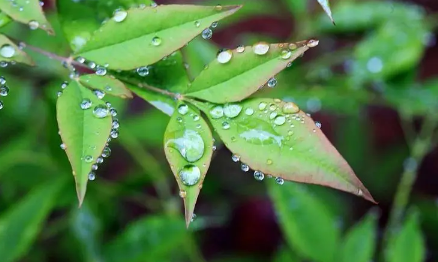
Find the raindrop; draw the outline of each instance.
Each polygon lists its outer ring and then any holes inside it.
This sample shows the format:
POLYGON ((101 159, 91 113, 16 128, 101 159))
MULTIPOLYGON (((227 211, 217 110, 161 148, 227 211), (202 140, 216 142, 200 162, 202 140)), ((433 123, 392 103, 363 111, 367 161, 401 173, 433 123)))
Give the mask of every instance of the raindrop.
POLYGON ((231 50, 225 50, 221 52, 217 55, 217 61, 222 64, 228 63, 231 59, 233 54, 231 50))
POLYGON ((114 139, 116 139, 119 135, 118 131, 116 129, 112 129, 110 133, 110 137, 114 139))
POLYGON ((114 13, 113 20, 116 22, 121 22, 125 20, 128 14, 126 11, 122 10, 116 10, 114 13))
POLYGON ((291 114, 298 113, 300 109, 299 108, 295 103, 291 102, 287 102, 283 105, 282 110, 282 112, 286 114, 291 114))
POLYGON ((211 39, 212 37, 213 32, 212 31, 210 28, 205 28, 207 29, 204 29, 201 35, 202 35, 202 38, 208 40, 206 39, 211 39))
POLYGON ((363 191, 360 189, 358 189, 357 195, 359 196, 363 196, 363 191))
POLYGON ((95 176, 96 177, 94 172, 90 172, 88 175, 88 179, 91 181, 95 180, 95 176))
POLYGON ((195 25, 196 27, 200 27, 201 23, 199 21, 195 21, 195 25))
POLYGON ((8 44, 4 45, 3 45, 0 50, 0 55, 6 58, 10 58, 14 56, 15 54, 15 48, 12 46, 8 44))
POLYGON ((38 29, 39 25, 39 23, 37 21, 33 20, 31 20, 28 24, 30 29, 33 30, 34 30, 38 29))
POLYGON ((99 164, 103 163, 104 159, 102 157, 98 157, 96 160, 96 163, 99 164))
MULTIPOLYGON (((197 217, 195 213, 193 213, 191 220, 192 223, 196 218, 197 217)), ((202 186, 202 185, 201 184, 201 186, 202 186)))
POLYGON ((285 116, 277 116, 274 121, 274 124, 277 125, 283 125, 286 121, 286 120, 285 116))
POLYGON ((258 55, 264 55, 268 52, 270 47, 268 43, 264 42, 259 42, 253 45, 253 52, 258 55))
POLYGON ((306 44, 307 46, 311 48, 315 47, 319 44, 319 40, 316 40, 313 39, 309 40, 306 44))
POLYGON ((283 185, 284 183, 284 179, 280 177, 276 177, 275 180, 276 183, 280 185, 283 185))
POLYGON ((233 154, 232 157, 233 162, 237 162, 240 161, 240 156, 233 154))
POLYGON ((200 118, 199 115, 193 115, 193 120, 195 121, 199 121, 200 118))
POLYGON ((183 104, 179 106, 178 107, 178 112, 182 115, 188 114, 187 113, 189 109, 188 105, 184 104, 183 104))
POLYGON ((240 113, 243 107, 238 104, 226 104, 223 109, 224 115, 230 118, 234 118, 238 116, 240 113))
POLYGON ((84 157, 84 161, 88 163, 91 163, 94 159, 91 155, 87 155, 84 157))
POLYGON ((278 115, 277 112, 272 112, 269 117, 271 120, 273 119, 278 115))
POLYGON ((245 114, 248 115, 253 115, 254 111, 252 108, 248 108, 245 110, 245 114))
POLYGON ((88 63, 88 67, 92 69, 94 69, 96 67, 96 63, 95 63, 91 61, 88 63))
POLYGON ((96 171, 98 169, 98 165, 97 164, 93 164, 91 167, 92 170, 96 171))
POLYGON ((292 52, 289 50, 283 50, 281 53, 281 58, 285 60, 289 59, 292 55, 292 52))
POLYGON ((118 129, 120 125, 119 124, 118 120, 113 120, 112 124, 112 128, 114 129, 118 129))
POLYGON ((211 28, 216 28, 218 26, 218 22, 216 22, 218 21, 214 22, 211 24, 211 28))
POLYGON ((216 151, 217 150, 217 146, 215 145, 213 145, 212 148, 213 151, 216 151))
POLYGON ((239 45, 236 49, 237 52, 239 53, 243 53, 245 50, 245 46, 243 45, 239 45))
POLYGON ((259 181, 262 181, 264 178, 264 173, 260 171, 254 171, 254 178, 259 181))
POLYGON ((62 91, 58 91, 57 94, 58 98, 59 97, 62 95, 62 91))
POLYGON ((241 163, 241 170, 245 172, 248 172, 249 170, 249 166, 243 163, 241 163))
POLYGON ((68 82, 66 81, 64 81, 61 85, 61 89, 65 89, 68 85, 68 82))
POLYGON ((267 106, 267 104, 263 102, 262 101, 259 105, 259 110, 264 110, 267 106))
POLYGON ((274 88, 277 84, 277 80, 274 78, 270 78, 267 84, 269 86, 267 87, 274 88))
POLYGON ((78 57, 77 56, 76 61, 82 64, 85 62, 85 58, 83 57, 78 57))
POLYGON ((97 66, 96 69, 96 75, 102 76, 106 75, 107 71, 105 67, 101 66, 97 66))
POLYGON ((290 50, 294 50, 297 49, 297 45, 293 43, 291 43, 290 45, 289 43, 289 48, 290 50))
POLYGON ((110 156, 111 154, 111 149, 109 147, 105 147, 103 150, 101 156, 102 154, 102 157, 106 158, 110 156))
POLYGON ((179 173, 179 175, 183 184, 188 186, 192 186, 198 183, 200 179, 201 175, 200 169, 197 166, 193 165, 187 165, 183 167, 179 173))
POLYGON ((110 111, 111 116, 113 116, 113 117, 117 116, 117 110, 114 108, 110 108, 109 113, 110 111))
POLYGON ((190 162, 194 162, 198 160, 203 156, 205 149, 204 141, 203 140, 199 133, 193 130, 185 130, 183 134, 177 134, 173 135, 176 139, 169 139, 166 143, 166 147, 171 147, 177 149, 183 158, 190 162))
POLYGON ((152 39, 152 45, 157 46, 161 45, 162 41, 162 39, 160 37, 156 36, 153 38, 152 39))
POLYGON ((222 128, 225 130, 228 130, 230 128, 230 124, 228 122, 224 121, 222 124, 222 128))
POLYGON ((210 114, 214 119, 218 119, 222 117, 223 117, 224 113, 224 110, 222 106, 216 106, 210 110, 210 114))
POLYGON ((66 146, 63 142, 60 146, 61 149, 64 150, 66 149, 66 146))
POLYGON ((108 108, 104 105, 100 105, 102 104, 98 105, 93 109, 93 114, 98 118, 104 118, 108 116, 109 112, 108 108))
POLYGON ((4 68, 8 66, 9 65, 8 62, 4 61, 0 61, 0 67, 4 68))
POLYGON ((93 93, 98 99, 103 99, 105 95, 105 93, 103 91, 99 90, 94 90, 93 93))
POLYGON ((143 77, 148 75, 149 73, 149 68, 147 66, 144 66, 137 68, 136 71, 138 74, 139 75, 143 77))
POLYGON ((181 190, 179 191, 179 195, 181 198, 185 198, 187 193, 186 192, 185 190, 181 190))
POLYGON ((0 96, 7 96, 9 92, 9 90, 8 86, 4 85, 0 86, 0 96))
POLYGON ((322 124, 320 122, 316 121, 315 123, 316 127, 321 128, 322 124))
POLYGON ((4 106, 2 101, 0 99, 0 111, 3 107, 4 106))
POLYGON ((88 109, 92 106, 92 103, 90 99, 84 99, 81 103, 80 105, 81 109, 85 110, 88 109))
POLYGON ((6 79, 2 76, 0 76, 0 85, 2 85, 6 84, 6 79))

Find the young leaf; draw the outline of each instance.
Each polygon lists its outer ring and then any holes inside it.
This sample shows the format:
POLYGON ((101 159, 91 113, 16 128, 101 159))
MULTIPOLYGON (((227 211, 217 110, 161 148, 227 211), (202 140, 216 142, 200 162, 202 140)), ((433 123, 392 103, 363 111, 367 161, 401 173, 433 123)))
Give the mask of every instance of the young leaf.
POLYGON ((160 93, 151 91, 145 88, 138 87, 130 84, 126 84, 129 89, 138 96, 152 105, 157 108, 157 109, 170 116, 172 116, 174 112, 174 110, 176 106, 176 101, 170 97, 160 93))
POLYGON ((389 243, 387 253, 387 262, 419 262, 424 261, 425 257, 425 245, 418 219, 418 214, 414 212, 409 215, 406 220, 403 226, 398 233, 394 234, 389 243))
POLYGON ((76 188, 79 201, 79 205, 81 205, 85 196, 88 176, 92 169, 92 165, 95 164, 97 159, 101 154, 106 144, 112 128, 112 117, 110 116, 108 108, 104 102, 96 97, 93 92, 76 81, 71 81, 57 101, 57 119, 61 137, 63 142, 66 147, 66 152, 72 167, 76 183, 76 188))
POLYGON ((21 63, 33 66, 35 64, 31 57, 29 56, 4 35, 0 34, 0 61, 8 62, 14 62, 21 63))
POLYGON ((246 100, 240 103, 231 103, 223 105, 198 103, 195 104, 207 115, 216 131, 227 146, 235 155, 239 156, 241 161, 253 169, 288 180, 299 182, 323 185, 355 194, 373 202, 372 196, 359 180, 346 162, 325 136, 312 119, 303 112, 299 110, 298 106, 291 102, 284 102, 278 99, 259 98, 246 100))
POLYGON ((0 10, 15 20, 19 22, 24 23, 29 25, 30 29, 34 30, 35 29, 40 28, 46 31, 50 34, 53 34, 54 32, 50 24, 45 17, 39 0, 16 0, 12 1, 0 1, 0 10))
POLYGON ((102 91, 110 95, 119 97, 124 98, 134 98, 130 90, 126 88, 125 84, 115 78, 111 76, 101 76, 94 74, 89 74, 87 75, 82 75, 79 79, 80 83, 85 86, 89 88, 102 91))
POLYGON ((257 43, 251 47, 240 47, 234 50, 226 50, 218 54, 217 58, 194 80, 186 95, 215 103, 222 103, 239 101, 249 96, 255 92, 271 78, 281 71, 290 63, 300 56, 311 47, 315 46, 319 43, 316 39, 297 43, 285 44, 268 44, 263 42, 257 43))
POLYGON ((170 165, 178 184, 180 191, 180 196, 184 199, 186 225, 188 227, 191 221, 198 196, 203 184, 204 179, 210 164, 213 150, 213 138, 208 125, 200 115, 199 111, 192 109, 190 105, 180 102, 167 127, 164 137, 164 146, 166 157, 170 165))
POLYGON ((318 2, 321 6, 325 12, 329 17, 333 24, 335 24, 334 20, 332 16, 332 12, 330 8, 329 1, 330 0, 318 0, 318 2))
MULTIPOLYGON (((336 221, 334 215, 328 211, 322 202, 310 192, 305 189, 301 184, 290 184, 281 186, 272 181, 268 180, 267 183, 270 195, 272 199, 285 238, 291 249, 297 252, 304 258, 317 262, 333 262, 339 242, 340 231, 336 226, 336 221)), ((262 149, 265 151, 270 149, 262 149)))
POLYGON ((28 250, 31 246, 41 228, 43 223, 56 202, 57 196, 61 188, 65 183, 64 179, 55 178, 53 182, 47 183, 37 187, 30 192, 17 203, 14 203, 0 218, 0 246, 1 262, 9 262, 18 261, 21 256, 25 255, 28 250))
POLYGON ((376 221, 376 214, 370 212, 365 218, 351 229, 348 232, 344 239, 340 250, 341 262, 348 262, 352 261, 359 262, 367 262, 372 260, 374 256, 375 249, 376 243, 376 233, 377 228, 376 221))
POLYGON ((208 7, 185 5, 163 5, 155 7, 133 8, 116 15, 106 23, 97 31, 94 34, 84 47, 77 52, 77 56, 81 56, 98 64, 109 64, 109 69, 115 69, 128 70, 152 64, 182 47, 214 22, 226 17, 232 14, 238 10, 241 6, 224 6, 208 7))

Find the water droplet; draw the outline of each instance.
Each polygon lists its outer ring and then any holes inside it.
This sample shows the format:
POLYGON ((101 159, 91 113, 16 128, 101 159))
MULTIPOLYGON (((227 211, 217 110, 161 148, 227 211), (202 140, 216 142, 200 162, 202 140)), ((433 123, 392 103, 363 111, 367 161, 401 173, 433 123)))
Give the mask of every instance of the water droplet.
POLYGON ((230 124, 228 122, 224 121, 222 124, 222 128, 225 130, 228 130, 230 128, 230 124))
POLYGON ((0 99, 0 110, 3 109, 4 106, 2 101, 0 99))
POLYGON ((112 129, 110 133, 110 137, 114 139, 118 138, 119 134, 117 130, 116 129, 112 129))
POLYGON ((199 21, 195 21, 195 25, 196 27, 200 27, 201 23, 199 21))
POLYGON ((283 185, 284 183, 284 179, 280 177, 276 177, 275 180, 276 183, 280 185, 283 185))
POLYGON ((201 34, 203 39, 211 39, 213 34, 212 30, 209 28, 207 28, 203 30, 202 34, 201 34))
POLYGON ((81 109, 85 110, 88 109, 92 106, 92 103, 90 99, 84 99, 81 103, 80 105, 81 109))
POLYGON ((270 159, 267 159, 267 163, 266 161, 267 165, 272 165, 273 163, 274 162, 270 159))
POLYGON ((103 91, 99 90, 94 90, 93 93, 98 99, 103 99, 105 95, 105 93, 103 91))
POLYGON ((8 95, 9 91, 9 90, 8 86, 4 85, 0 86, 0 96, 4 96, 4 97, 8 95))
POLYGON ((101 156, 102 154, 102 157, 106 158, 110 156, 111 154, 111 149, 109 147, 105 147, 103 150, 101 156))
POLYGON ((224 113, 224 110, 222 106, 216 106, 210 110, 210 114, 214 119, 218 119, 222 117, 223 117, 224 113))
POLYGON ((0 85, 5 85, 6 83, 6 79, 2 76, 0 76, 0 85))
POLYGON ((225 50, 221 52, 217 55, 217 61, 222 64, 228 63, 231 59, 233 54, 231 50, 225 50))
POLYGON ((321 128, 322 124, 320 122, 316 121, 315 123, 316 127, 321 128))
POLYGON ((188 105, 184 104, 182 104, 178 106, 178 112, 182 115, 186 115, 189 109, 188 105))
POLYGON ((0 55, 6 58, 10 58, 14 56, 15 54, 15 48, 12 46, 8 44, 4 45, 3 45, 0 50, 0 55))
POLYGON ((277 80, 274 78, 270 78, 268 81, 267 85, 269 86, 267 87, 274 88, 277 84, 277 80))
POLYGON ((248 108, 245 110, 245 114, 248 115, 253 115, 254 111, 252 108, 248 108))
POLYGON ((249 170, 249 166, 243 163, 241 163, 241 170, 245 172, 248 172, 249 170))
POLYGON ((243 53, 245 50, 245 46, 244 45, 240 45, 236 48, 236 52, 241 53, 243 53))
POLYGON ((152 39, 152 45, 157 46, 161 45, 162 41, 162 39, 160 37, 156 36, 153 38, 152 39))
POLYGON ((120 125, 119 124, 118 120, 113 120, 112 124, 112 128, 114 129, 118 129, 120 125))
POLYGON ((212 151, 216 151, 217 150, 217 146, 215 145, 212 146, 212 151))
POLYGON ((61 149, 64 150, 66 149, 66 146, 63 142, 60 146, 61 149))
POLYGON ((211 24, 211 28, 216 28, 218 26, 218 22, 216 22, 218 21, 214 22, 211 24))
POLYGON ((95 63, 91 61, 88 63, 88 67, 92 69, 94 69, 96 67, 96 63, 95 63))
POLYGON ((268 43, 264 42, 259 42, 253 45, 253 52, 258 55, 264 55, 268 52, 270 47, 268 43))
POLYGON ((102 157, 98 157, 96 160, 96 163, 99 164, 103 163, 104 159, 102 157))
POLYGON ((274 121, 274 124, 277 125, 283 125, 286 121, 286 120, 285 116, 277 116, 274 121))
POLYGON ((107 71, 107 69, 105 67, 101 66, 97 66, 96 69, 96 75, 102 76, 106 75, 107 71))
POLYGON ((82 64, 85 63, 85 58, 84 57, 80 57, 80 56, 75 59, 75 60, 80 63, 82 64))
POLYGON ((57 94, 58 98, 59 97, 62 95, 62 91, 58 91, 57 94))
POLYGON ((271 120, 273 119, 278 115, 277 112, 272 112, 269 117, 271 120))
POLYGON ((183 167, 179 173, 179 175, 183 184, 188 186, 192 186, 198 183, 200 179, 201 175, 200 169, 197 166, 193 165, 187 165, 183 167))
POLYGON ((183 158, 190 162, 194 162, 198 160, 203 156, 205 149, 204 141, 198 132, 191 130, 186 129, 183 133, 176 133, 171 136, 177 138, 166 140, 166 147, 177 149, 183 158))
MULTIPOLYGON (((197 217, 195 213, 193 213, 191 220, 192 223, 196 218, 197 217)), ((200 185, 201 187, 203 186, 201 185, 200 185)))
POLYGON ((149 68, 147 66, 144 66, 137 68, 136 71, 138 74, 139 75, 143 77, 148 75, 149 73, 149 68))
POLYGON ((358 189, 357 195, 359 196, 363 196, 363 191, 360 189, 358 189))
POLYGON ((197 114, 193 115, 193 120, 195 121, 199 121, 200 118, 199 115, 195 115, 197 114))
POLYGON ((179 191, 179 195, 181 198, 185 198, 187 194, 185 190, 181 190, 179 191))
POLYGON ((94 159, 91 155, 87 155, 84 157, 84 161, 88 163, 91 163, 94 159))
POLYGON ((37 21, 33 20, 31 20, 28 24, 30 29, 33 30, 35 30, 39 28, 39 23, 37 21))
POLYGON ((223 109, 224 115, 230 118, 234 118, 238 116, 240 113, 243 107, 238 104, 226 104, 223 109))
POLYGON ((283 105, 282 110, 282 112, 286 114, 294 114, 299 112, 300 110, 299 108, 295 103, 291 102, 287 102, 283 105))
POLYGON ((293 50, 297 49, 297 45, 293 43, 290 43, 289 45, 289 49, 292 50, 293 50))
POLYGON ((109 112, 109 111, 107 107, 108 106, 103 105, 99 104, 101 105, 97 105, 93 110, 93 114, 98 118, 104 118, 108 116, 109 112))
POLYGON ((88 179, 91 181, 95 180, 95 176, 96 177, 94 172, 90 172, 88 175, 88 179))
POLYGON ((260 171, 254 171, 254 178, 258 181, 262 181, 264 178, 264 173, 260 171))
POLYGON ((232 156, 232 160, 233 162, 237 162, 240 161, 240 156, 233 154, 232 156))
POLYGON ((281 58, 285 60, 289 59, 292 55, 292 52, 289 50, 283 50, 281 53, 281 58))
POLYGON ((267 106, 267 104, 263 102, 262 101, 259 105, 259 110, 264 110, 267 106))
POLYGON ((64 81, 61 85, 61 89, 65 89, 68 85, 68 82, 66 81, 64 81))
POLYGON ((98 169, 98 165, 97 164, 93 164, 91 167, 92 170, 96 171, 98 169))
POLYGON ((378 57, 371 57, 373 58, 369 59, 366 66, 369 72, 374 73, 378 73, 382 71, 383 67, 383 61, 378 57))
POLYGON ((219 4, 215 6, 215 10, 217 11, 221 11, 222 10, 222 6, 219 4))
POLYGON ((307 46, 311 48, 315 47, 319 44, 319 40, 316 40, 313 39, 309 40, 306 44, 307 46))
POLYGON ((113 116, 113 117, 117 116, 117 110, 114 108, 110 108, 109 113, 110 111, 111 116, 113 116))

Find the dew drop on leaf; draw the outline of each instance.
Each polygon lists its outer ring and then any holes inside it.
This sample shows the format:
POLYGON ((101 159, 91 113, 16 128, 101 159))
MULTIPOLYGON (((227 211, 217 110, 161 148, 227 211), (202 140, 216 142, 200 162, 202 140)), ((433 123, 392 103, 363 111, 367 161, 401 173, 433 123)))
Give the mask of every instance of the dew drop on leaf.
POLYGON ((138 75, 143 77, 149 75, 149 68, 147 66, 144 66, 137 68, 136 71, 138 75))
POLYGON ((316 127, 321 128, 322 126, 322 124, 320 122, 316 121, 315 123, 316 127))
POLYGON ((88 179, 91 181, 94 181, 95 179, 95 173, 94 172, 90 172, 88 175, 88 179))
POLYGON ((182 157, 189 162, 194 162, 198 160, 204 155, 205 145, 203 140, 199 133, 193 130, 185 130, 184 133, 179 132, 173 135, 174 139, 170 139, 166 142, 166 146, 173 148, 179 151, 182 157))
POLYGON ((278 115, 277 112, 272 112, 269 116, 270 119, 272 120, 273 119, 278 115))
POLYGON ((181 198, 185 198, 187 194, 185 190, 181 190, 179 191, 179 195, 181 198))
POLYGON ((201 34, 203 39, 211 39, 213 34, 212 30, 209 28, 205 28, 207 29, 203 30, 202 34, 201 34))
POLYGON ((218 22, 216 22, 218 21, 214 22, 211 24, 211 28, 216 28, 218 26, 218 22))
POLYGON ((4 106, 2 101, 0 99, 0 110, 3 109, 4 106))
POLYGON ((101 66, 97 66, 96 69, 96 75, 102 76, 106 75, 107 71, 105 67, 101 66))
POLYGON ((223 51, 218 53, 217 57, 217 61, 222 64, 228 63, 231 59, 233 54, 231 50, 225 50, 223 51))
POLYGON ((264 178, 264 173, 260 171, 254 171, 254 178, 259 181, 262 181, 264 178))
POLYGON ((182 115, 186 115, 189 109, 189 108, 186 104, 182 104, 178 106, 178 112, 182 115))
POLYGON ((92 103, 90 99, 83 99, 83 100, 80 105, 81 109, 85 110, 88 109, 92 106, 92 103))
POLYGON ((286 114, 293 114, 298 113, 300 109, 299 108, 295 103, 291 102, 287 102, 283 105, 282 110, 282 112, 286 114))
POLYGON ((98 169, 98 165, 97 164, 93 164, 91 168, 92 170, 96 171, 98 169))
POLYGON ((88 163, 90 163, 94 160, 92 156, 91 155, 87 155, 84 157, 84 161, 88 163))
POLYGON ((283 50, 281 53, 281 58, 286 60, 290 58, 292 56, 292 52, 289 50, 283 50))
POLYGON ((103 163, 104 159, 102 157, 98 157, 96 160, 96 163, 99 164, 103 163))
POLYGON ((94 90, 93 93, 98 99, 103 99, 105 95, 105 93, 103 91, 99 90, 94 90))
POLYGON ((274 162, 270 159, 267 159, 266 164, 268 165, 272 165, 273 163, 274 162))
POLYGON ((222 124, 222 128, 225 130, 228 130, 230 128, 230 124, 226 121, 225 120, 222 124))
POLYGON ((60 146, 61 149, 64 150, 66 149, 66 146, 63 142, 60 146))
POLYGON ((162 39, 160 37, 156 36, 153 38, 152 39, 152 44, 153 46, 157 46, 161 45, 162 41, 162 39))
POLYGON ((280 177, 276 177, 275 180, 276 183, 280 185, 283 185, 284 183, 284 179, 280 177))
POLYGON ((128 14, 126 11, 122 10, 116 10, 114 13, 113 20, 116 22, 121 22, 125 20, 128 14))
POLYGON ((234 118, 238 116, 240 113, 242 109, 242 106, 238 104, 226 104, 223 109, 224 115, 230 118, 234 118))
POLYGON ((269 86, 267 87, 273 88, 277 85, 277 81, 276 78, 270 78, 268 81, 267 85, 269 86))
POLYGON ((3 96, 4 97, 8 95, 9 91, 9 90, 8 86, 4 85, 0 86, 0 96, 3 96))
POLYGON ((268 52, 270 47, 268 43, 264 42, 259 42, 253 45, 253 52, 258 55, 264 55, 268 52))
POLYGON ((232 157, 232 161, 234 162, 238 162, 240 160, 240 156, 233 154, 232 157))
POLYGON ((216 106, 210 110, 210 115, 211 115, 213 119, 218 119, 222 117, 223 117, 224 113, 224 110, 222 106, 216 106))
POLYGON ((215 10, 217 11, 221 11, 222 10, 222 6, 219 4, 215 6, 215 10))
POLYGON ((13 57, 15 54, 15 48, 13 46, 6 44, 7 45, 3 45, 0 49, 0 54, 2 57, 9 58, 13 57))
POLYGON ((254 113, 254 110, 252 108, 248 108, 245 110, 245 114, 250 116, 251 115, 255 114, 254 113))
POLYGON ((243 163, 241 163, 241 170, 245 172, 248 172, 249 170, 249 166, 243 163))
POLYGON ((119 134, 117 130, 116 129, 112 129, 114 130, 111 130, 110 135, 110 137, 114 139, 118 138, 119 134))
POLYGON ((31 30, 35 30, 39 28, 39 23, 37 21, 33 20, 28 23, 29 27, 31 30))
POLYGON ((111 154, 111 149, 109 147, 105 147, 102 152, 102 157, 106 158, 110 156, 111 154))
POLYGON ((309 40, 306 44, 308 47, 313 48, 311 47, 315 47, 319 44, 319 40, 316 40, 313 39, 309 40))
POLYGON ((286 120, 285 116, 284 116, 280 115, 282 116, 277 116, 274 121, 274 124, 277 125, 283 125, 286 121, 286 120))
POLYGON ((200 170, 197 166, 193 165, 187 165, 183 167, 179 173, 179 174, 181 181, 184 185, 191 186, 192 186, 198 183, 201 176, 201 174, 200 170))
POLYGON ((108 116, 109 112, 108 108, 106 107, 108 106, 102 105, 97 105, 93 110, 93 114, 98 118, 104 118, 108 116))
POLYGON ((5 85, 6 83, 6 79, 2 76, 0 76, 0 85, 5 85))
POLYGON ((294 50, 297 49, 297 45, 293 43, 291 43, 290 45, 289 43, 289 48, 290 50, 294 50))
POLYGON ((195 23, 194 23, 196 27, 200 27, 201 23, 199 21, 195 21, 195 23))
POLYGON ((263 102, 262 101, 259 105, 259 110, 264 110, 267 106, 267 104, 263 102))

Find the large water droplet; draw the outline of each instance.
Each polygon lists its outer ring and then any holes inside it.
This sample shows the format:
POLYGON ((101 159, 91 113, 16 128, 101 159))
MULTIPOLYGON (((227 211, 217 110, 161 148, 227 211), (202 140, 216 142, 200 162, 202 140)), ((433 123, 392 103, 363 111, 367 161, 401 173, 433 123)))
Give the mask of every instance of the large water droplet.
POLYGON ((237 117, 240 113, 243 107, 238 104, 226 104, 223 109, 225 116, 230 117, 228 118, 233 118, 237 117))
POLYGON ((201 34, 203 39, 211 39, 212 37, 213 32, 212 31, 210 28, 205 28, 207 29, 203 30, 202 34, 201 34))
POLYGON ((161 45, 162 41, 162 39, 160 37, 156 36, 153 38, 152 39, 152 44, 153 46, 157 46, 161 45))
POLYGON ((225 50, 221 52, 217 55, 217 61, 222 64, 228 63, 231 59, 233 54, 231 50, 225 50))
POLYGON ((254 178, 259 181, 262 181, 264 178, 264 173, 260 171, 254 171, 254 178))
POLYGON ((116 22, 121 22, 125 20, 128 14, 126 11, 122 10, 116 10, 114 13, 113 20, 116 22))
POLYGON ((264 42, 259 42, 253 45, 253 52, 258 55, 264 55, 268 52, 270 47, 268 43, 264 42))
POLYGON ((84 99, 81 103, 80 107, 82 108, 80 109, 86 110, 84 109, 89 109, 92 105, 92 103, 90 99, 84 99))
POLYGON ((149 68, 147 66, 144 66, 137 68, 136 71, 138 74, 139 75, 143 77, 148 75, 149 73, 149 68))
POLYGON ((284 179, 280 177, 276 177, 275 180, 276 183, 280 185, 283 185, 284 183, 284 179))
POLYGON ((198 160, 203 156, 205 148, 204 142, 202 138, 199 133, 193 130, 185 130, 183 134, 179 134, 175 133, 174 139, 170 139, 166 142, 166 146, 177 149, 181 155, 183 157, 189 162, 194 162, 198 160))
POLYGON ((178 106, 178 112, 182 115, 186 115, 189 109, 188 105, 184 104, 182 104, 178 106))
POLYGON ((267 87, 273 88, 277 85, 277 81, 274 77, 269 79, 267 85, 269 86, 267 87))
POLYGON ((222 117, 223 117, 224 113, 224 110, 222 106, 216 106, 210 110, 210 114, 214 119, 218 119, 222 117))
POLYGON ((183 167, 179 173, 180 178, 183 184, 188 186, 192 186, 198 183, 200 179, 201 175, 200 169, 197 166, 193 165, 187 165, 183 167))
POLYGON ((286 120, 285 116, 284 116, 280 115, 282 116, 277 116, 274 121, 274 124, 277 125, 283 125, 286 121, 286 120))
POLYGON ((39 28, 39 23, 37 21, 33 20, 28 23, 29 27, 31 30, 35 30, 39 28))
POLYGON ((0 50, 0 55, 6 58, 10 58, 14 56, 15 54, 15 48, 12 46, 8 44, 4 45, 3 45, 0 50))
POLYGON ((282 112, 286 114, 291 114, 298 113, 300 110, 298 106, 296 104, 292 102, 287 102, 283 105, 282 109, 282 112))
POLYGON ((97 105, 93 110, 93 114, 98 118, 104 118, 108 116, 109 112, 108 108, 106 107, 108 106, 102 105, 97 105))

